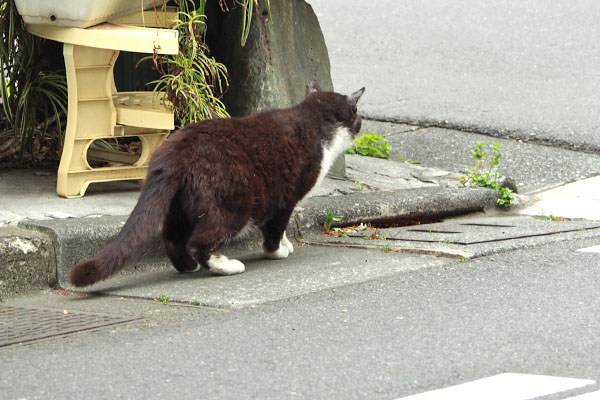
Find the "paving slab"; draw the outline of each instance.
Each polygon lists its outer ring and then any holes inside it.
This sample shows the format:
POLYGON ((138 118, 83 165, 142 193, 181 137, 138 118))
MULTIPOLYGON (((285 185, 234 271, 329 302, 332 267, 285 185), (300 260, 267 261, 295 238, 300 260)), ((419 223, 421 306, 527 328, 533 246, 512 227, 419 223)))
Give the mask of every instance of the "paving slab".
POLYGON ((126 215, 130 213, 137 201, 139 195, 140 187, 138 183, 131 181, 109 182, 90 185, 85 197, 68 199, 61 198, 56 193, 56 171, 38 170, 11 170, 0 173, 0 226, 24 220, 52 220, 76 218, 103 215, 126 215))
POLYGON ((538 192, 583 179, 600 175, 600 155, 590 154, 559 148, 554 148, 537 144, 524 142, 520 140, 493 138, 485 135, 440 128, 425 128, 368 120, 363 120, 363 129, 386 137, 393 148, 392 152, 394 160, 400 160, 395 154, 400 154, 404 159, 417 161, 433 169, 454 172, 456 176, 464 174, 476 164, 470 153, 478 142, 484 142, 487 151, 492 143, 497 142, 501 144, 501 156, 498 170, 515 180, 519 193, 526 194, 538 192))
MULTIPOLYGON (((41 170, 12 170, 0 173, 0 227, 26 220, 58 220, 105 216, 124 216, 129 214, 137 202, 141 186, 136 182, 126 181, 91 184, 84 197, 68 199, 60 198, 56 193, 56 172, 41 170)), ((358 176, 365 184, 360 191, 366 193, 429 186, 435 186, 440 180, 423 181, 420 176, 449 176, 448 181, 453 180, 455 184, 458 178, 445 171, 402 163, 394 163, 384 160, 347 154, 346 159, 348 167, 347 179, 327 177, 320 186, 311 191, 307 197, 334 196, 360 192, 355 181, 358 176)))
POLYGON ((304 238, 308 243, 371 248, 386 248, 387 251, 417 254, 427 254, 467 259, 508 251, 555 241, 571 239, 575 237, 600 237, 600 222, 583 220, 572 221, 566 220, 555 220, 518 216, 479 216, 475 218, 461 217, 433 223, 389 228, 382 227, 365 229, 360 228, 341 231, 334 236, 310 232, 304 238))
POLYGON ((230 276, 216 276, 205 270, 190 274, 181 274, 171 267, 139 274, 122 275, 97 284, 80 292, 153 299, 164 295, 174 301, 213 307, 232 309, 238 309, 290 298, 339 287, 351 285, 412 270, 442 265, 452 260, 423 255, 386 253, 378 249, 364 249, 358 250, 344 247, 304 246, 299 245, 291 256, 284 260, 268 260, 256 255, 241 257, 246 266, 246 270, 243 274, 230 276))

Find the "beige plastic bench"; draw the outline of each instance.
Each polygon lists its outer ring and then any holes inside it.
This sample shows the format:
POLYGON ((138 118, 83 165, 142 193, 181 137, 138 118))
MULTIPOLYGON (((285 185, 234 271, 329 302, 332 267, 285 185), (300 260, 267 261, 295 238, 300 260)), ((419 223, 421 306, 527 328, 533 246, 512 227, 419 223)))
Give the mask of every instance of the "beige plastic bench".
POLYGON ((160 25, 153 11, 146 11, 118 18, 105 23, 85 28, 38 24, 27 24, 28 31, 35 35, 64 43, 63 51, 68 85, 68 113, 65 140, 58 173, 57 194, 67 198, 83 196, 90 183, 123 180, 145 180, 150 156, 174 128, 174 115, 164 104, 162 97, 151 92, 117 92, 114 84, 113 69, 120 50, 142 53, 178 54, 178 32, 174 30, 155 28, 160 25), (141 156, 135 161, 137 156, 122 152, 90 148, 94 140, 138 136, 142 144, 141 156), (88 162, 88 157, 131 164, 121 166, 92 168, 88 162))

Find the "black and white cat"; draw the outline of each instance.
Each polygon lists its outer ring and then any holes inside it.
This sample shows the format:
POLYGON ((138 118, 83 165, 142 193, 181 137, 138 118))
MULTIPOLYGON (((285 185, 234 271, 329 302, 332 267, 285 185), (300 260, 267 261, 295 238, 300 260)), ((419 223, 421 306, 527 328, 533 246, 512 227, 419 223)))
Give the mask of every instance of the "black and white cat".
POLYGON ((289 109, 270 111, 242 118, 207 120, 189 125, 175 133, 153 153, 148 173, 137 204, 119 234, 107 246, 91 259, 75 265, 70 274, 70 282, 77 287, 90 285, 113 275, 134 259, 160 226, 167 254, 176 269, 182 272, 193 272, 204 266, 214 273, 225 275, 242 273, 246 267, 239 260, 229 259, 218 252, 222 246, 254 225, 263 232, 265 255, 270 258, 286 258, 294 249, 284 233, 295 206, 312 188, 320 183, 338 155, 351 145, 361 126, 356 106, 365 88, 346 96, 336 93, 322 91, 314 78, 308 85, 305 101, 289 109))

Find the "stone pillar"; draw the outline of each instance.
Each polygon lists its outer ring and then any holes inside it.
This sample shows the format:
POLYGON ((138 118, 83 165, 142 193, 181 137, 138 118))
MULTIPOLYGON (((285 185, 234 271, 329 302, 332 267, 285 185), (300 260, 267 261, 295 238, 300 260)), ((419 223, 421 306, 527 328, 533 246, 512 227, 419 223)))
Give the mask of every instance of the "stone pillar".
MULTIPOLYGON (((245 46, 241 47, 241 6, 229 12, 221 12, 217 1, 207 3, 208 28, 207 41, 214 57, 227 66, 231 81, 230 87, 223 100, 231 116, 241 116, 274 108, 285 108, 301 102, 304 98, 306 85, 313 77, 317 78, 323 90, 333 90, 328 53, 318 20, 311 6, 303 0, 271 0, 272 22, 262 0, 258 9, 255 8, 250 31, 245 46)), ((345 177, 345 164, 343 155, 334 163, 329 175, 345 177)))

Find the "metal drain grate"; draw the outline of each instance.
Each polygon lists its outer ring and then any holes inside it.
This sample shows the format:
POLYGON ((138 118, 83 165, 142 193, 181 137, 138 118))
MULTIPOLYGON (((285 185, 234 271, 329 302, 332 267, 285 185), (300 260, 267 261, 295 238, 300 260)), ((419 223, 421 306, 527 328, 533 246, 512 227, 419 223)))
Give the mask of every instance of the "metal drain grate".
POLYGON ((0 306, 0 347, 12 344, 20 343, 101 327, 132 321, 140 318, 118 316, 72 311, 68 311, 38 308, 29 308, 6 306, 0 306))

